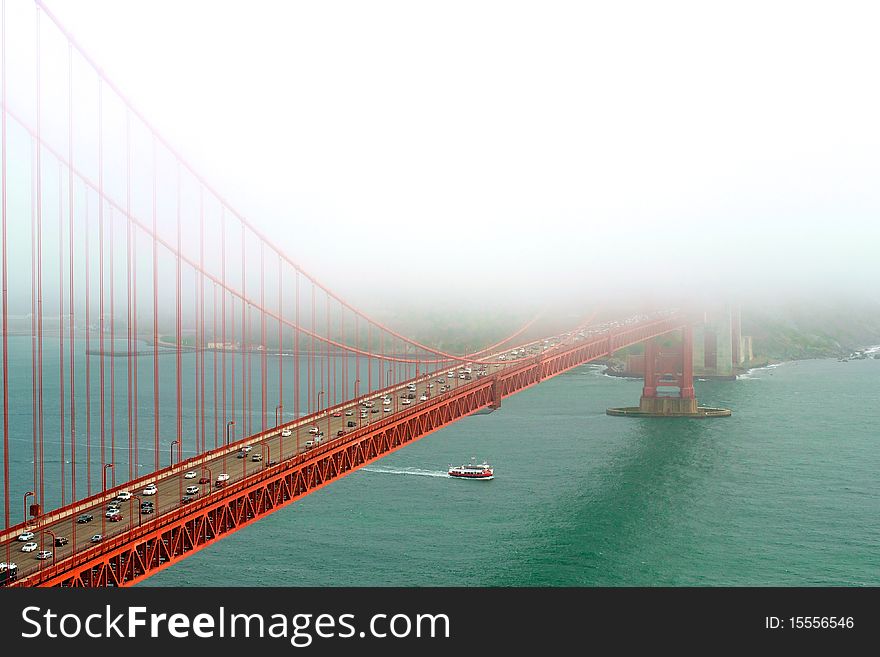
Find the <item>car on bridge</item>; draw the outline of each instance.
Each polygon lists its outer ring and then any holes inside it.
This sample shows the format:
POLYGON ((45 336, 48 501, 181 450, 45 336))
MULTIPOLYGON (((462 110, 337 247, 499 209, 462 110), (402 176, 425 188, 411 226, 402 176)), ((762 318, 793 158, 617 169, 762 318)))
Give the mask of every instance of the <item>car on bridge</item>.
POLYGON ((185 491, 187 495, 192 495, 199 494, 201 491, 200 487, 193 485, 192 486, 188 486, 185 491))
POLYGON ((28 542, 23 545, 21 549, 22 552, 32 552, 37 550, 38 546, 37 542, 28 542))
POLYGON ((204 476, 200 478, 198 483, 201 484, 207 484, 211 483, 211 479, 208 477, 204 477, 204 476))
POLYGON ((187 504, 192 502, 195 498, 191 496, 184 496, 181 500, 181 504, 187 504))
POLYGON ((230 476, 229 474, 225 473, 219 473, 217 477, 217 481, 221 482, 229 480, 230 476))
POLYGON ((103 537, 102 534, 95 534, 90 538, 90 542, 95 543, 99 543, 103 541, 103 537))
POLYGON ((147 495, 153 495, 157 494, 158 490, 157 486, 152 482, 143 489, 142 494, 147 495))
POLYGON ((111 508, 112 509, 108 509, 104 516, 108 519, 121 514, 118 508, 111 508))
POLYGON ((192 479, 198 476, 198 473, 195 471, 189 471, 184 474, 184 478, 187 479, 192 479))
POLYGON ((352 410, 346 410, 345 412, 345 416, 353 416, 353 414, 354 414, 352 410))
POLYGON ((114 515, 109 517, 108 520, 110 522, 118 522, 122 520, 123 520, 124 516, 118 513, 114 515))
POLYGON ((17 540, 22 541, 29 541, 35 537, 34 533, 30 531, 26 531, 21 534, 17 537, 17 540))
POLYGON ((346 426, 350 428, 356 426, 356 422, 352 421, 348 421, 347 423, 346 421, 346 426))
POLYGON ((251 458, 252 463, 253 462, 260 462, 264 459, 262 454, 253 454, 251 458))
POLYGON ((48 559, 52 557, 52 551, 46 550, 41 550, 43 551, 38 552, 36 556, 37 560, 43 560, 48 559))
POLYGON ((85 524, 91 522, 95 517, 91 514, 85 513, 87 514, 82 514, 77 518, 76 522, 79 524, 85 524))
POLYGON ((142 515, 146 515, 154 513, 155 509, 152 506, 146 507, 141 506, 140 512, 142 515))
POLYGON ((283 437, 290 437, 292 434, 292 430, 286 427, 281 430, 281 434, 279 434, 283 437))
POLYGON ((342 417, 342 413, 340 411, 336 411, 331 414, 332 417, 337 418, 342 417))
POLYGON ((245 453, 249 453, 251 450, 252 452, 253 446, 251 445, 246 445, 241 448, 241 451, 245 453))
POLYGON ((55 538, 54 543, 56 547, 60 547, 68 544, 70 540, 66 537, 60 537, 60 536, 55 538))
POLYGON ((126 491, 121 491, 121 492, 117 494, 116 499, 120 501, 127 501, 131 499, 132 495, 130 492, 126 491))

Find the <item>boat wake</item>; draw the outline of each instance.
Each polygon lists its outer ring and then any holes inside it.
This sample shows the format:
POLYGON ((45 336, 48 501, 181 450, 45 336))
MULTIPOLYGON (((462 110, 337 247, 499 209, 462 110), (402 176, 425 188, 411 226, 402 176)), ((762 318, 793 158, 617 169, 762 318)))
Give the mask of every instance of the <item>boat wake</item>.
POLYGON ((398 469, 378 467, 363 467, 362 471, 382 474, 403 475, 409 475, 433 477, 441 477, 446 478, 448 477, 448 473, 444 471, 432 471, 415 468, 410 468, 398 469))

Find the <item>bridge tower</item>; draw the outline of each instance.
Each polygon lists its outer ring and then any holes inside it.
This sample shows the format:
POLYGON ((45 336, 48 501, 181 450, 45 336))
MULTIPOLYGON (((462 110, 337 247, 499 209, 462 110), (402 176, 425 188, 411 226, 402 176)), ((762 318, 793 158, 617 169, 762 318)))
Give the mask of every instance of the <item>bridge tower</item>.
POLYGON ((690 323, 681 328, 681 343, 672 347, 661 347, 657 338, 650 338, 645 343, 644 370, 644 382, 639 407, 607 408, 607 414, 618 416, 653 417, 719 417, 731 415, 731 411, 727 409, 699 406, 695 394, 693 382, 694 372, 694 328, 690 323), (677 393, 661 392, 660 388, 673 388, 678 388, 677 393))

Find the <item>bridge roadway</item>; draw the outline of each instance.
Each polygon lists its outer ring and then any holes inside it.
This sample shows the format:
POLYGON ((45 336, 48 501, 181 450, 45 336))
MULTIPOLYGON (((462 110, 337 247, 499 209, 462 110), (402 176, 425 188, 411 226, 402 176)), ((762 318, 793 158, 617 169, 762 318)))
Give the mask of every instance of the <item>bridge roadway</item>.
MULTIPOLYGON (((95 546, 90 537, 100 534, 105 541, 136 527, 161 524, 163 516, 180 508, 188 486, 198 486, 199 492, 195 497, 207 495, 217 490, 215 481, 222 472, 229 475, 226 485, 230 485, 270 465, 308 451, 307 441, 313 437, 308 428, 317 426, 323 433, 323 443, 336 437, 338 431, 352 431, 377 421, 400 410, 419 404, 422 395, 434 396, 440 394, 440 385, 450 385, 449 392, 471 381, 460 377, 460 372, 466 365, 458 362, 453 369, 439 370, 410 381, 405 381, 388 389, 392 404, 384 406, 382 391, 372 393, 312 415, 269 430, 265 433, 233 443, 228 450, 221 448, 222 453, 189 468, 190 459, 166 472, 160 472, 108 490, 90 503, 71 505, 61 517, 41 526, 35 519, 0 543, 0 560, 17 563, 19 580, 74 555, 78 552, 95 546), (106 517, 107 505, 123 490, 133 494, 128 501, 121 502, 119 521, 111 521, 106 517), (155 511, 144 515, 140 511, 141 502, 153 501, 155 511), (25 543, 31 541, 38 543, 37 551, 25 553, 21 551, 25 543), (404 404, 410 382, 416 385, 415 398, 404 404), (36 535, 30 541, 19 541, 17 537, 22 531, 31 531, 36 535), (151 482, 156 484, 158 492, 152 496, 143 493, 145 486, 151 482), (38 559, 36 555, 43 550, 53 551, 52 558, 38 559), (80 524, 75 521, 84 514, 92 514, 93 520, 80 524), (69 539, 66 545, 56 547, 53 536, 69 539), (240 447, 250 446, 250 452, 239 458, 240 447), (292 434, 283 438, 280 431, 290 427, 292 434), (195 472, 194 478, 185 478, 186 472, 195 472), (252 460, 256 454, 263 458, 259 462, 252 460), (374 404, 369 408, 362 407, 363 402, 374 404), (206 476, 210 483, 199 483, 206 476), (356 422, 354 427, 347 426, 349 422, 356 422)), ((546 345, 537 340, 524 346, 528 355, 534 355, 554 346, 560 338, 552 338, 546 345)), ((503 363, 485 364, 486 375, 519 363, 521 357, 503 363)), ((510 349, 485 357, 481 361, 490 361, 503 354, 509 357, 510 349)), ((472 364, 472 380, 477 378, 480 359, 472 364)), ((50 518, 58 511, 47 513, 50 518)))
MULTIPOLYGON (((223 534, 286 503, 283 499, 266 506, 266 497, 253 498, 248 491, 264 490, 270 495, 284 493, 290 501, 327 483, 341 473, 324 474, 316 484, 311 478, 312 468, 348 445, 370 452, 349 452, 358 462, 344 468, 348 471, 434 429, 429 426, 412 424, 412 418, 424 417, 418 407, 451 409, 433 423, 442 426, 461 416, 454 408, 476 410, 499 403, 502 398, 581 364, 610 354, 618 349, 699 321, 674 311, 582 328, 542 341, 527 342, 525 357, 500 362, 503 353, 509 358, 511 347, 473 362, 485 364, 488 389, 477 380, 462 380, 457 373, 464 364, 456 363, 454 377, 447 377, 447 368, 344 403, 340 405, 225 446, 60 509, 53 510, 27 525, 21 523, 0 533, 0 558, 18 563, 18 585, 61 584, 67 573, 77 573, 63 585, 114 585, 107 573, 134 565, 135 554, 128 552, 125 562, 120 555, 138 545, 151 551, 146 570, 152 572, 163 567, 163 551, 173 561, 222 536, 195 537, 199 546, 179 549, 179 525, 205 513, 202 509, 224 510, 228 500, 241 512, 242 494, 260 507, 251 507, 239 521, 228 515, 222 518, 233 523, 228 530, 221 527, 211 530, 223 534), (291 480, 283 490, 248 486, 273 461, 281 461, 271 478, 307 476, 308 480, 291 480), (40 548, 55 550, 51 559, 37 560, 34 553, 23 553, 16 536, 25 529, 33 529, 40 548), (315 462, 299 455, 307 451, 308 427, 318 424, 332 445, 315 449, 315 462), (106 504, 125 489, 135 495, 122 505, 123 520, 111 524, 103 517, 106 504), (361 422, 361 428, 376 424, 377 433, 357 431, 350 442, 339 443, 335 434, 349 421, 361 422), (365 448, 372 436, 388 436, 389 427, 399 427, 406 423, 409 438, 365 448), (214 482, 222 471, 229 474, 230 495, 197 483, 204 472, 214 482), (374 401, 369 411, 382 408, 382 393, 392 393, 392 408, 399 412, 368 412, 366 419, 359 416, 362 401, 374 401), (180 501, 187 485, 198 485, 201 500, 190 513, 180 501), (139 516, 140 502, 153 497, 156 513, 139 516), (416 399, 404 406, 401 397, 410 382, 416 386, 416 399), (149 497, 142 494, 145 484, 155 481, 159 494, 149 497), (90 544, 91 535, 103 533, 106 547, 90 544), (53 547, 53 534, 71 539, 66 546, 53 547), (91 513, 95 519, 82 525, 74 522, 81 513, 91 513), (252 446, 247 458, 235 458, 240 446, 252 446), (168 549, 151 548, 151 538, 161 538, 168 549), (286 439, 280 436, 282 427, 291 427, 293 435, 286 439), (439 393, 439 379, 452 386, 446 393, 439 393), (428 390, 432 397, 426 402, 417 401, 428 390), (251 455, 263 454, 263 462, 253 462, 251 455), (81 578, 81 563, 92 576, 81 578), (183 477, 190 470, 197 472, 194 480, 183 477), (484 390, 479 399, 473 398, 475 390, 484 390), (111 564, 104 555, 115 555, 111 564), (125 540, 133 534, 142 538, 125 540)), ((123 580, 128 584, 150 574, 142 569, 123 580)))

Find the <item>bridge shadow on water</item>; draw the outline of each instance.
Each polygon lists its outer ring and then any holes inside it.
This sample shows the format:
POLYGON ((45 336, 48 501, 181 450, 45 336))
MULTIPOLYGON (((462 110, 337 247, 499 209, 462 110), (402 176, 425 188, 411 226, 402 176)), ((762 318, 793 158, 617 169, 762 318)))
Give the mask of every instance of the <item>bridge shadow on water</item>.
POLYGON ((604 586, 657 585, 683 583, 671 580, 668 570, 660 565, 671 557, 676 561, 687 561, 685 553, 691 546, 679 529, 688 527, 692 504, 699 499, 701 486, 720 463, 711 424, 720 420, 677 418, 636 419, 632 418, 609 418, 600 424, 613 432, 615 447, 609 459, 586 473, 578 483, 579 491, 562 494, 546 510, 526 541, 535 548, 512 558, 511 569, 500 577, 503 585, 604 586), (523 580, 521 573, 528 573, 529 580, 523 580))

